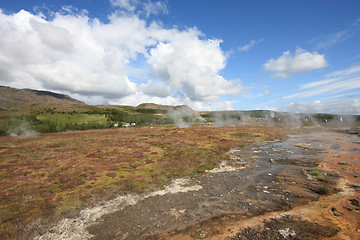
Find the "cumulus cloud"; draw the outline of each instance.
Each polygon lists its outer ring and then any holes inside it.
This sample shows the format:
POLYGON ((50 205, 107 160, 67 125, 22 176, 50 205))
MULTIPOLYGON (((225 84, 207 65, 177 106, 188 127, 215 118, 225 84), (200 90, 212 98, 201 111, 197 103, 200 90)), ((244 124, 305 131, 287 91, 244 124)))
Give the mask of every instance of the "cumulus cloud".
POLYGON ((111 0, 114 5, 126 9, 127 13, 115 12, 109 16, 108 23, 102 22, 98 19, 89 17, 86 11, 65 8, 58 12, 52 12, 50 21, 41 13, 34 14, 23 10, 10 16, 0 11, 0 84, 21 88, 43 89, 67 93, 91 104, 98 104, 117 103, 135 105, 145 101, 166 104, 182 104, 186 103, 198 106, 223 106, 222 95, 240 95, 242 87, 239 80, 226 80, 220 73, 226 64, 226 56, 220 47, 221 39, 206 39, 198 29, 188 29, 166 28, 155 22, 150 23, 143 19, 138 14, 129 12, 136 12, 140 4, 143 12, 148 10, 148 14, 153 14, 163 7, 161 1, 157 2, 126 0, 111 0))
POLYGON ((41 22, 34 20, 36 19, 30 19, 30 24, 34 30, 39 36, 42 42, 49 47, 57 50, 67 52, 71 52, 71 51, 73 47, 70 34, 69 33, 66 29, 59 27, 53 25, 45 22, 41 22))
POLYGON ((158 79, 168 84, 173 89, 182 89, 182 94, 186 97, 193 101, 211 101, 218 100, 220 95, 228 94, 231 95, 238 95, 242 92, 240 84, 233 81, 226 81, 218 72, 225 67, 226 58, 220 48, 220 40, 213 39, 205 40, 199 39, 199 32, 195 29, 191 29, 185 32, 174 32, 169 42, 158 44, 155 48, 151 49, 148 62, 158 79))
POLYGON ((231 101, 218 101, 208 102, 204 102, 194 101, 196 102, 191 102, 188 104, 187 105, 194 109, 200 109, 204 111, 216 111, 231 110, 235 110, 231 101))
POLYGON ((282 77, 287 77, 293 73, 309 71, 326 67, 328 64, 326 60, 324 55, 316 52, 308 52, 300 48, 295 50, 295 54, 291 54, 290 51, 283 52, 283 55, 276 59, 271 59, 266 62, 263 66, 265 70, 275 72, 272 76, 273 78, 282 77))
POLYGON ((170 86, 162 83, 155 83, 155 84, 150 81, 146 84, 143 84, 141 87, 143 93, 147 95, 152 96, 163 98, 171 95, 172 90, 170 86))

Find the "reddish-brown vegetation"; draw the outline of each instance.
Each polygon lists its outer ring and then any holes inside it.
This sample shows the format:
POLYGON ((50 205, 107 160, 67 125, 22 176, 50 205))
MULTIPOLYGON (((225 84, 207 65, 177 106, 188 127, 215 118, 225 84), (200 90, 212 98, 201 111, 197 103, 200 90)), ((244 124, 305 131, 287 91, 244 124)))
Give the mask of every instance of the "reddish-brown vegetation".
POLYGON ((117 174, 113 172, 108 172, 110 173, 105 174, 110 177, 113 177, 117 174))
POLYGON ((28 138, 14 137, 0 137, 0 144, 0 211, 0 238, 18 238, 22 236, 21 229, 38 218, 47 219, 70 211, 102 198, 110 198, 128 191, 143 191, 162 185, 175 176, 181 176, 201 172, 215 166, 222 158, 226 157, 224 153, 232 147, 253 142, 258 140, 273 139, 279 137, 282 129, 249 127, 239 128, 217 128, 201 126, 185 129, 179 129, 171 127, 153 127, 97 130, 51 134, 43 134, 28 138))

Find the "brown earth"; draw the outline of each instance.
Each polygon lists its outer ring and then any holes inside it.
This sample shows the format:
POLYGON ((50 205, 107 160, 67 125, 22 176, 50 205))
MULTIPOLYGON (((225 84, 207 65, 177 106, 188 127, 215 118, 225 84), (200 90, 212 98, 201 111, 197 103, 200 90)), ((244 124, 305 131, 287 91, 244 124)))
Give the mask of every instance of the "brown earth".
MULTIPOLYGON (((315 127, 308 127, 298 131, 296 135, 291 135, 287 140, 267 142, 249 147, 240 147, 229 152, 231 159, 212 171, 181 179, 157 192, 125 196, 119 200, 119 204, 107 205, 106 209, 111 209, 93 218, 95 221, 85 223, 77 220, 68 220, 80 226, 60 227, 51 230, 59 235, 44 235, 41 239, 62 239, 67 235, 72 239, 215 239, 360 239, 360 182, 359 178, 360 160, 359 137, 344 132, 315 127), (69 231, 68 235, 63 232, 69 231)), ((94 215, 82 214, 89 218, 94 215)))
MULTIPOLYGON (((285 162, 289 164, 277 174, 273 190, 277 187, 283 190, 285 201, 277 205, 278 208, 289 208, 284 211, 272 211, 269 207, 263 215, 260 211, 250 212, 250 217, 240 213, 212 218, 180 231, 154 236, 153 239, 360 239, 360 210, 359 206, 360 194, 360 186, 359 171, 360 167, 359 138, 354 136, 347 135, 342 132, 328 131, 317 129, 311 129, 310 131, 299 136, 294 136, 280 145, 289 147, 294 153, 291 158, 279 160, 275 159, 275 163, 285 162), (323 173, 317 177, 311 174, 311 171, 305 171, 310 167, 314 168, 320 162, 318 173, 323 173), (291 145, 303 150, 298 153, 291 145), (313 154, 313 161, 306 157, 313 154), (302 155, 296 156, 301 152, 302 155)), ((262 209, 271 206, 271 202, 257 202, 258 208, 262 209)))

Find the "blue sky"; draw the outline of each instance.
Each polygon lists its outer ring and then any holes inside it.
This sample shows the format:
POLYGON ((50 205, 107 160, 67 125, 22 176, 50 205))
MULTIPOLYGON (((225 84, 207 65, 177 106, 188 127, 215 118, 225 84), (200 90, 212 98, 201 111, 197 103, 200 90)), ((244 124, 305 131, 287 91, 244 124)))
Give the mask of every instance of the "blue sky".
POLYGON ((89 104, 106 104, 137 105, 143 102, 152 102, 172 105, 187 104, 197 110, 230 110, 271 109, 281 111, 342 113, 360 113, 360 1, 323 0, 313 1, 260 1, 170 0, 166 1, 112 0, 72 0, 52 1, 36 0, 30 1, 0 0, 0 84, 20 88, 33 88, 61 92, 84 101, 89 104))

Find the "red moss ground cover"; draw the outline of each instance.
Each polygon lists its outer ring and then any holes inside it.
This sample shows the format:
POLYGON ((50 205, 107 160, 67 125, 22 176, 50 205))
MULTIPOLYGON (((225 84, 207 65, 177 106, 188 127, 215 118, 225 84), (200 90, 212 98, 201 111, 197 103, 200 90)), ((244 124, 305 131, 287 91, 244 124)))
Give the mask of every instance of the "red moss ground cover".
POLYGON ((247 144, 252 142, 278 138, 282 136, 283 130, 279 128, 254 127, 228 128, 217 128, 201 126, 183 129, 163 127, 125 128, 49 134, 43 134, 28 138, 16 137, 0 137, 0 239, 18 238, 30 233, 25 231, 31 223, 38 222, 46 224, 55 217, 64 215, 101 199, 107 199, 130 191, 141 192, 155 189, 165 184, 173 177, 199 173, 212 168, 226 157, 225 152, 232 147, 247 144))

